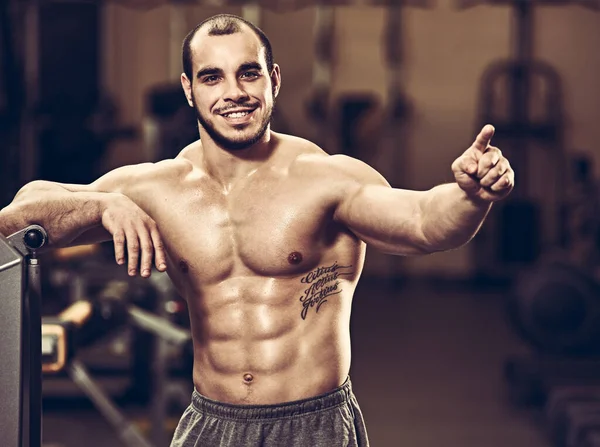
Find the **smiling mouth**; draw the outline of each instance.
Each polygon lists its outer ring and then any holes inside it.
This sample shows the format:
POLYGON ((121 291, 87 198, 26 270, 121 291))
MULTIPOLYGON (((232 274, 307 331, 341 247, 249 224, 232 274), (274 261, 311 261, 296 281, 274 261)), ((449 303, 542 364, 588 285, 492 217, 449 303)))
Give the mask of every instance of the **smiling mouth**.
POLYGON ((220 115, 226 118, 233 119, 243 118, 254 112, 255 108, 250 110, 236 111, 222 114, 220 115))

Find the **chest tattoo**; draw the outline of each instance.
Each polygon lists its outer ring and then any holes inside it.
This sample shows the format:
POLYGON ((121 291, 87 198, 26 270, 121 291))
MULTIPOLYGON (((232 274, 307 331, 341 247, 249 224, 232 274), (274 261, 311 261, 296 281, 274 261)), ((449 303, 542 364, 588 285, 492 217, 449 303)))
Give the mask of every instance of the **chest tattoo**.
POLYGON ((343 276, 349 276, 354 273, 350 270, 353 265, 343 266, 334 262, 333 264, 319 267, 313 270, 300 279, 300 282, 307 287, 299 299, 302 305, 301 318, 306 319, 309 309, 316 306, 315 313, 319 311, 320 307, 327 302, 327 298, 342 292, 340 278, 343 276))

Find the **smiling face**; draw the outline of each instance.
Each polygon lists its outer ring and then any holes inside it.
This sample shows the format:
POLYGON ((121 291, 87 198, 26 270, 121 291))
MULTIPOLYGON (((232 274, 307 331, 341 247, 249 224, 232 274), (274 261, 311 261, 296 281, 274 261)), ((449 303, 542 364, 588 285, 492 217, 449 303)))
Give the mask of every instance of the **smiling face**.
POLYGON ((274 105, 274 100, 278 92, 280 83, 279 67, 274 65, 272 73, 267 72, 265 50, 256 34, 244 25, 240 31, 231 34, 210 36, 206 31, 199 30, 191 41, 193 69, 193 80, 188 79, 186 75, 182 74, 182 83, 189 105, 195 108, 200 128, 201 138, 209 138, 222 148, 229 151, 245 149, 264 139, 269 127, 274 105))

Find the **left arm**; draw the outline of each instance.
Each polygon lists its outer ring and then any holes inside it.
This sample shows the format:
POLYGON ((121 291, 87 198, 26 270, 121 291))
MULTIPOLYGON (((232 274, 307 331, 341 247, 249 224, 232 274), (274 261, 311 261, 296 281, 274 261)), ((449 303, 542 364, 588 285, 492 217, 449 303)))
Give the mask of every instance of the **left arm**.
POLYGON ((457 183, 437 186, 427 191, 411 191, 392 188, 377 172, 360 161, 340 157, 336 162, 352 179, 334 213, 334 219, 345 225, 366 243, 386 253, 407 255, 424 254, 460 247, 470 241, 480 228, 494 201, 502 199, 513 189, 514 175, 508 162, 497 148, 488 145, 494 129, 486 125, 471 147, 453 163, 452 167, 457 183))

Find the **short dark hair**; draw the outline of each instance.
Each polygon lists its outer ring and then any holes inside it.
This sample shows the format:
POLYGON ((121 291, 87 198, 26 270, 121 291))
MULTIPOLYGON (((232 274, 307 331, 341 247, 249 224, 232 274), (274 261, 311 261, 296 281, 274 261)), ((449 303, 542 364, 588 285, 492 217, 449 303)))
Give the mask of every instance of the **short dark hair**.
POLYGON ((265 50, 265 55, 268 74, 271 74, 273 67, 273 56, 271 44, 269 40, 263 31, 250 22, 241 17, 229 14, 220 14, 209 18, 197 25, 193 30, 188 33, 183 42, 182 53, 183 70, 189 80, 193 83, 191 41, 198 30, 205 27, 209 27, 208 36, 230 35, 242 31, 242 25, 246 25, 256 34, 265 50))

